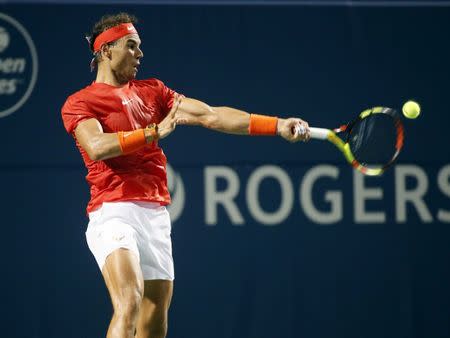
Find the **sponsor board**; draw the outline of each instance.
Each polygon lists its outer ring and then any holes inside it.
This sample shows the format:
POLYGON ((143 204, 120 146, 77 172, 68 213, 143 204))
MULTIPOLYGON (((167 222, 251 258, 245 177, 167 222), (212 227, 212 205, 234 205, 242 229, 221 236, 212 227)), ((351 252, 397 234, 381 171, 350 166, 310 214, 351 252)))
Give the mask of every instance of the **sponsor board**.
POLYGON ((424 223, 450 223, 450 164, 446 164, 439 168, 435 174, 418 165, 400 164, 391 169, 389 177, 368 177, 356 172, 333 165, 318 165, 308 168, 298 176, 278 165, 263 165, 246 172, 238 168, 224 165, 209 165, 195 170, 202 173, 202 182, 198 182, 198 174, 193 180, 184 178, 183 170, 175 172, 169 165, 168 170, 169 187, 172 197, 172 204, 169 209, 174 222, 182 217, 188 201, 192 203, 194 190, 203 195, 203 224, 213 226, 224 223, 235 225, 255 223, 267 226, 275 226, 286 222, 291 216, 300 214, 310 222, 319 225, 331 225, 344 222, 356 224, 379 224, 417 222, 424 223), (270 193, 264 185, 271 181, 270 193))

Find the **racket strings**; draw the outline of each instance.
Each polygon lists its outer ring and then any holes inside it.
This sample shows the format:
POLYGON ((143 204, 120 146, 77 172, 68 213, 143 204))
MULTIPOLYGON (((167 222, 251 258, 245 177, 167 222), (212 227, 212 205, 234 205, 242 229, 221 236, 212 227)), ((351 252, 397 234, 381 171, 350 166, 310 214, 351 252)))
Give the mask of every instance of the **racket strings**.
POLYGON ((400 137, 396 121, 392 116, 385 114, 373 114, 356 122, 352 127, 349 134, 348 141, 351 151, 358 162, 362 165, 372 167, 377 166, 383 166, 388 164, 398 155, 399 149, 403 143, 403 132, 400 137))

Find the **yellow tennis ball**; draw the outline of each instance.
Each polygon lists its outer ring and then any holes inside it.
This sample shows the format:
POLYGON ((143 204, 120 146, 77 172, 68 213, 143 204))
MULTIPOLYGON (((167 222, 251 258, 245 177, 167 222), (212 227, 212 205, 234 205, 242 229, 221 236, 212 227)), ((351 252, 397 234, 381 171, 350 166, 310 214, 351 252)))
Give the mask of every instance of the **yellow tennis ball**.
POLYGON ((411 101, 407 101, 403 106, 402 109, 404 116, 410 119, 414 119, 418 117, 420 114, 421 109, 419 104, 417 102, 410 100, 411 101))

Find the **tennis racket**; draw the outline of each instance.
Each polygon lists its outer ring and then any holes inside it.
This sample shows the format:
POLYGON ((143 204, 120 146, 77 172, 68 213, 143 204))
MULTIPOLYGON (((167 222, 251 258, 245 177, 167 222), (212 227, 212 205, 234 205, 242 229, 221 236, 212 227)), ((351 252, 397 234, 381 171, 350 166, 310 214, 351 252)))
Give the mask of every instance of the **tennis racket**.
MULTIPOLYGON (((381 175, 384 171, 392 165, 398 156, 403 146, 404 140, 404 129, 399 115, 396 110, 385 107, 375 107, 364 111, 351 122, 336 129, 314 128, 310 128, 311 138, 322 140, 327 140, 333 144, 341 151, 348 162, 357 170, 366 175, 375 176, 381 175), (345 134, 340 137, 337 135, 341 133, 345 134)), ((298 133, 304 133, 304 128, 300 127, 295 130, 298 133)))

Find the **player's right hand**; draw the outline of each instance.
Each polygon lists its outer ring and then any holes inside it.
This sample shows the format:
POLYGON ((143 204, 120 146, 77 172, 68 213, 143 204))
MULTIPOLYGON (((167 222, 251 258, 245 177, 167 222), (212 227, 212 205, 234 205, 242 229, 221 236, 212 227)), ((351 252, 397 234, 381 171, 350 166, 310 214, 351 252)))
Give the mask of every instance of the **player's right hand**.
POLYGON ((290 142, 307 141, 310 139, 310 133, 309 126, 307 122, 299 118, 292 118, 284 119, 278 118, 277 133, 286 140, 290 142))
POLYGON ((175 130, 176 124, 176 118, 175 114, 178 108, 183 96, 178 94, 176 94, 174 98, 172 107, 168 114, 167 115, 158 125, 158 130, 159 138, 162 139, 166 137, 175 130))

